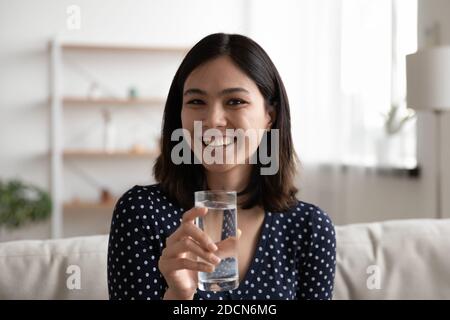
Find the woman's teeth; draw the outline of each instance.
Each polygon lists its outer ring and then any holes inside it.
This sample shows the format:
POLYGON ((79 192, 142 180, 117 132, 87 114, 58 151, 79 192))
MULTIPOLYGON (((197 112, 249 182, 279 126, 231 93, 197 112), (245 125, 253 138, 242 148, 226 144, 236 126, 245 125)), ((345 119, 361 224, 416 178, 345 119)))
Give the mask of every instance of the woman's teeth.
POLYGON ((227 146, 233 143, 234 141, 235 140, 231 137, 221 137, 213 139, 211 138, 213 137, 203 137, 203 143, 207 146, 218 147, 227 146))

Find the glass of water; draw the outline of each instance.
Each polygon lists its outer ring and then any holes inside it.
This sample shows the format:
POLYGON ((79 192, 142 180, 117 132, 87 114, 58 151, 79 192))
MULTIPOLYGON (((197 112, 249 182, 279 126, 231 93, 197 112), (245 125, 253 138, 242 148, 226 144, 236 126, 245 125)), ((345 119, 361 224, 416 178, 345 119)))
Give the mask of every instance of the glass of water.
MULTIPOLYGON (((218 247, 218 250, 214 253, 221 258, 220 262, 215 268, 214 272, 198 272, 198 289, 205 291, 226 291, 236 289, 239 285, 238 262, 237 217, 236 191, 219 191, 209 190, 195 192, 195 207, 205 207, 209 210, 206 215, 201 217, 196 217, 196 225, 207 234, 218 247)), ((198 257, 198 260, 204 261, 202 258, 198 257)))

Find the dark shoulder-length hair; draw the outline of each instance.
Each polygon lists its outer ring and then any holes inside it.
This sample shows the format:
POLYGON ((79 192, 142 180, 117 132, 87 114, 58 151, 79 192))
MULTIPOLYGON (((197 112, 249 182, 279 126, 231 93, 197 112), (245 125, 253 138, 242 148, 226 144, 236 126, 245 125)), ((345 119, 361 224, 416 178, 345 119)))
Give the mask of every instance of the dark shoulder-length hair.
MULTIPOLYGON (((238 195, 244 195, 239 199, 246 199, 239 204, 245 209, 259 205, 267 210, 276 211, 284 211, 297 203, 296 195, 297 191, 294 182, 298 160, 294 150, 291 134, 291 123, 288 99, 282 80, 275 66, 265 51, 254 41, 246 36, 235 34, 216 33, 207 36, 200 41, 187 53, 173 79, 165 105, 161 135, 161 152, 153 168, 153 172, 156 180, 166 194, 184 208, 191 208, 194 204, 194 191, 207 189, 204 167, 200 164, 174 164, 171 159, 172 148, 179 142, 170 140, 173 131, 182 127, 181 116, 183 90, 185 81, 191 72, 200 65, 215 58, 222 56, 227 56, 250 78, 254 81, 265 100, 266 107, 270 105, 275 108, 276 116, 271 129, 279 129, 279 170, 273 175, 260 175, 261 164, 258 156, 257 163, 253 164, 250 181, 244 190, 238 190, 238 195)), ((266 136, 269 152, 271 153, 270 130, 266 136)))

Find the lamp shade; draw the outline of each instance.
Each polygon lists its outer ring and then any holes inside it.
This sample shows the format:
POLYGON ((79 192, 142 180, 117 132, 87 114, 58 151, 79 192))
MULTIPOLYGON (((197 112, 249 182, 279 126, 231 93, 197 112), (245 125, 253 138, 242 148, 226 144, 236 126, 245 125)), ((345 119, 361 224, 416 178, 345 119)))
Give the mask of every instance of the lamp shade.
POLYGON ((420 110, 450 110, 450 46, 441 46, 418 51, 413 54, 407 55, 406 60, 407 84, 407 103, 409 108, 420 110))

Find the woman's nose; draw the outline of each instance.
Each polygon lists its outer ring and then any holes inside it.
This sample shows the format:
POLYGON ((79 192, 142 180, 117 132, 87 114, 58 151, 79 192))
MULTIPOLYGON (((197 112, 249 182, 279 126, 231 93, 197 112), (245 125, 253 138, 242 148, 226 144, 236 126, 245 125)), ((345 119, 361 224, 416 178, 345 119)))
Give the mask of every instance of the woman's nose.
POLYGON ((218 103, 211 105, 207 108, 207 113, 204 120, 205 121, 204 126, 210 128, 222 127, 226 126, 227 122, 226 117, 226 113, 222 105, 218 103))

